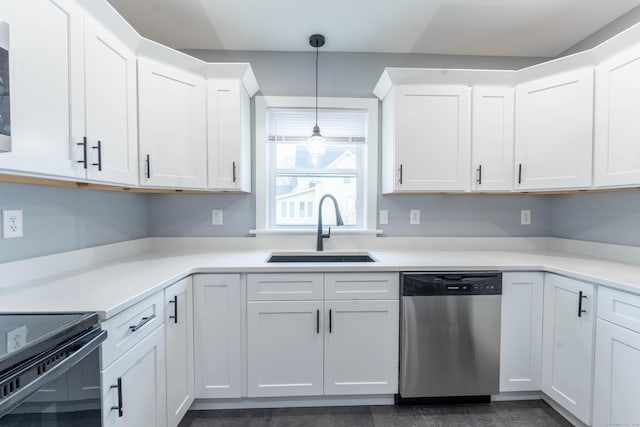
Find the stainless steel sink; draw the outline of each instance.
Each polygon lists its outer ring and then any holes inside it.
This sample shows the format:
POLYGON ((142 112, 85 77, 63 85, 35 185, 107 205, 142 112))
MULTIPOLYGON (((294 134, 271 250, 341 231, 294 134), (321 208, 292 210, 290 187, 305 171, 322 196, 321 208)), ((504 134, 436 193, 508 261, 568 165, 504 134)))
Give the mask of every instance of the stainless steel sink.
POLYGON ((316 262, 321 263, 361 263, 376 262, 376 260, 367 253, 322 253, 313 252, 309 253, 272 253, 267 260, 268 263, 312 263, 316 262))

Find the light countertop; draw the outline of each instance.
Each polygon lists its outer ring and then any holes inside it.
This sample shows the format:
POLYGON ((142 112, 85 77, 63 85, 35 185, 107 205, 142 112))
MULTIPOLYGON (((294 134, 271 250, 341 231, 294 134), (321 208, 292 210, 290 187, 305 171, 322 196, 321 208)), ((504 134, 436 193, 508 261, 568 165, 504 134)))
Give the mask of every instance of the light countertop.
POLYGON ((0 289, 0 312, 98 312, 102 318, 109 318, 126 308, 186 276, 195 273, 306 272, 342 272, 470 270, 541 271, 556 273, 634 293, 640 294, 640 266, 627 264, 567 253, 542 251, 502 250, 373 250, 368 252, 379 262, 371 263, 280 263, 268 264, 264 262, 272 251, 234 249, 230 251, 179 248, 150 250, 127 258, 96 265, 82 270, 0 289))

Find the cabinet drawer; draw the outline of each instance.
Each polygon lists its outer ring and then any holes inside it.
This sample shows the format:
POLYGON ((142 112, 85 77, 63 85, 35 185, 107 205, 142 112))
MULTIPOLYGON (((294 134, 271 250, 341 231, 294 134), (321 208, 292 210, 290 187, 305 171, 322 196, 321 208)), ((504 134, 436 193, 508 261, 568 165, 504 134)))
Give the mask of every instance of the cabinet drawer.
POLYGON ((327 273, 324 278, 325 282, 325 299, 336 300, 346 299, 389 300, 395 300, 399 299, 399 273, 327 273))
POLYGON ((164 322, 164 317, 163 290, 140 302, 102 323, 102 329, 108 331, 107 339, 101 346, 102 363, 101 367, 104 369, 126 352, 132 348, 164 322))
POLYGON ((598 290, 598 302, 597 307, 598 317, 632 330, 636 332, 640 332, 640 296, 615 290, 602 286, 598 290))
POLYGON ((247 290, 248 300, 319 300, 323 299, 323 273, 288 274, 284 273, 282 274, 249 274, 247 277, 247 290))

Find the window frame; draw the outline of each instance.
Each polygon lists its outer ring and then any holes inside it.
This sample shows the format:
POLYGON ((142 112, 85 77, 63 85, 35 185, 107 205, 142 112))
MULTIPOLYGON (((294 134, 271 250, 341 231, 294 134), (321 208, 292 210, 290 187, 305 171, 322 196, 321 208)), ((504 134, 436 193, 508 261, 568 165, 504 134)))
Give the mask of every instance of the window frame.
MULTIPOLYGON (((314 108, 316 100, 312 97, 255 96, 255 158, 256 224, 256 229, 250 232, 257 234, 267 233, 280 234, 316 234, 315 225, 310 227, 299 226, 288 228, 280 226, 269 228, 269 188, 267 133, 267 108, 314 108)), ((363 167, 364 179, 362 180, 365 211, 361 228, 345 227, 338 227, 332 228, 332 232, 339 234, 376 234, 380 232, 376 228, 376 220, 378 176, 378 148, 379 144, 378 133, 378 100, 374 98, 347 98, 319 97, 318 102, 318 108, 357 109, 367 110, 367 133, 364 154, 364 163, 363 167)))

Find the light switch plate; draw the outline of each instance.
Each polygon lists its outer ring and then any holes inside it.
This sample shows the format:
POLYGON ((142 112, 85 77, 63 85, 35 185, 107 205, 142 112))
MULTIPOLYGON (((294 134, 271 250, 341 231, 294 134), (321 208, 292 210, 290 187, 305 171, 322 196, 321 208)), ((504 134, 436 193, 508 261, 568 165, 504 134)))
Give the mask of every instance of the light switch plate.
POLYGON ((524 225, 530 225, 531 223, 531 210, 521 210, 521 224, 524 225))
POLYGON ((222 225, 223 223, 223 211, 221 210, 215 209, 213 210, 212 211, 212 225, 222 225))
POLYGON ((23 210, 2 210, 2 220, 3 230, 2 237, 6 239, 9 238, 16 238, 23 237, 23 210))
POLYGON ((25 324, 24 325, 7 332, 6 337, 6 344, 7 352, 10 352, 19 349, 27 344, 27 336, 28 330, 25 324))
POLYGON ((420 224, 420 209, 411 209, 410 212, 410 224, 412 225, 416 225, 420 224))

